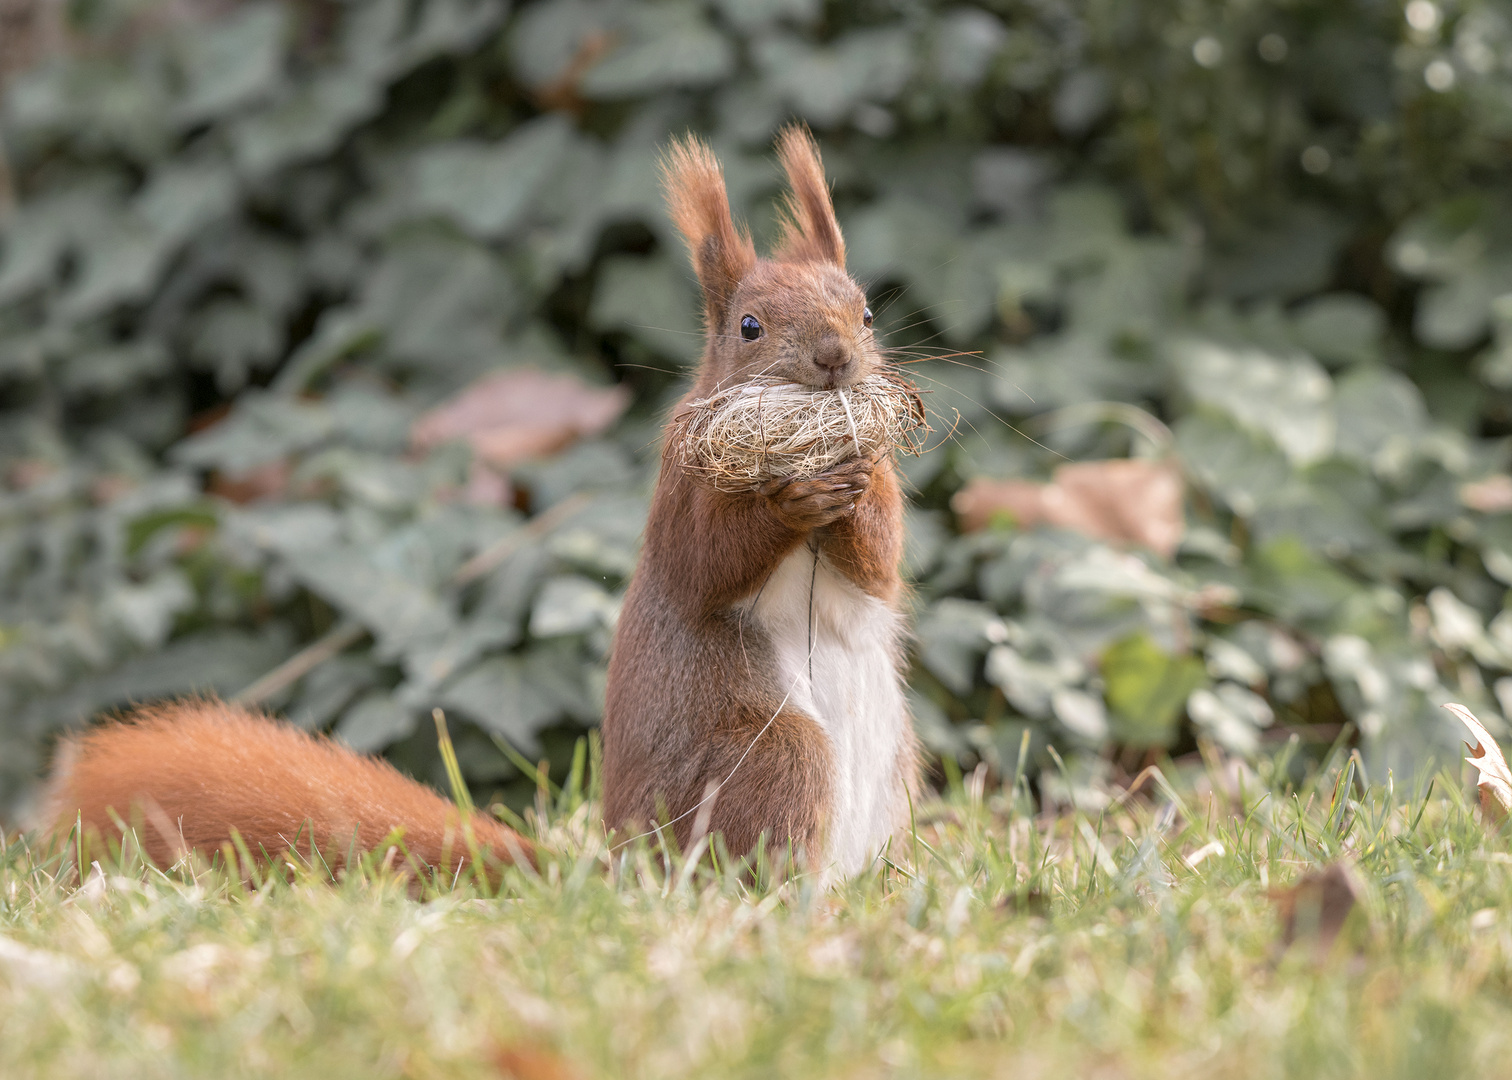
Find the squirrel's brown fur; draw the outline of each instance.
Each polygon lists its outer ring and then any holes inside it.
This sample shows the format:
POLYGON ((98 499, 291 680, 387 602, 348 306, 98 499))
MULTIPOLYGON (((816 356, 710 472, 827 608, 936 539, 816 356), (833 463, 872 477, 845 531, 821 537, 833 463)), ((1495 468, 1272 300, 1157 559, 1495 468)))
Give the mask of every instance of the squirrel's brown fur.
MULTIPOLYGON (((66 738, 60 746, 38 815, 42 830, 58 837, 81 820, 86 832, 120 841, 118 821, 134 825, 146 855, 159 865, 169 865, 187 848, 214 855, 237 833, 251 853, 276 856, 294 846, 308 859, 312 844, 334 869, 343 865, 349 849, 361 854, 380 845, 396 827, 403 829, 403 849, 422 866, 453 871, 469 858, 457 808, 431 789, 408 778, 383 760, 360 755, 337 743, 239 707, 212 700, 189 700, 144 708, 66 738)), ((475 841, 502 865, 533 855, 530 843, 490 817, 476 812, 471 820, 475 841)))
MULTIPOLYGON (((836 763, 832 743, 815 717, 785 703, 772 643, 748 611, 779 564, 804 545, 852 584, 892 608, 901 591, 902 498, 891 460, 852 460, 815 478, 773 483, 760 493, 726 494, 702 484, 677 466, 676 447, 667 446, 649 517, 643 551, 617 626, 604 722, 605 818, 611 827, 640 829, 670 818, 674 835, 685 845, 701 816, 735 853, 749 852, 763 833, 778 847, 793 845, 819 857, 832 805, 836 763)), ((732 222, 720 167, 709 149, 692 138, 674 146, 664 161, 664 180, 672 218, 684 235, 704 296, 706 348, 688 401, 757 374, 771 374, 819 388, 843 386, 880 369, 883 359, 871 336, 864 293, 844 268, 844 247, 816 146, 804 128, 794 126, 779 137, 779 157, 790 185, 782 234, 771 260, 757 258, 747 235, 732 222), (762 338, 743 340, 740 321, 747 314, 760 320, 762 338)), ((909 730, 895 765, 901 785, 910 789, 917 783, 917 749, 909 730)))

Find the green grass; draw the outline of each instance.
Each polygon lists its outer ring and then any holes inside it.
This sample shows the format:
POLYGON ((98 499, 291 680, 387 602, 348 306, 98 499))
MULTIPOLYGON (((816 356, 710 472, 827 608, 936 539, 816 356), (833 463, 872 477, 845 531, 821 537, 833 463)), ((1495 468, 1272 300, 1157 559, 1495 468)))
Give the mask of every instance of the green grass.
POLYGON ((645 849, 610 862, 590 827, 595 805, 570 791, 531 818, 564 855, 538 876, 511 870, 497 899, 462 883, 413 900, 403 882, 375 871, 324 884, 310 871, 253 885, 211 867, 160 873, 129 862, 89 869, 82 888, 70 862, 39 857, 13 835, 0 843, 0 1077, 497 1077, 500 1048, 554 1053, 568 1072, 526 1068, 520 1076, 647 1077, 1408 1077, 1512 1074, 1512 860, 1505 835, 1485 830, 1457 778, 1440 775, 1430 796, 1359 786, 1349 765, 1293 790, 1254 784, 1234 798, 1204 796, 1205 774, 1147 787, 1123 808, 1036 818, 1023 795, 963 787, 919 810, 917 828, 874 874, 827 893, 803 877, 757 885, 709 864, 674 860, 670 873, 645 849), (1283 951, 1274 894, 1317 864, 1352 859, 1362 899, 1332 948, 1305 940, 1283 951))

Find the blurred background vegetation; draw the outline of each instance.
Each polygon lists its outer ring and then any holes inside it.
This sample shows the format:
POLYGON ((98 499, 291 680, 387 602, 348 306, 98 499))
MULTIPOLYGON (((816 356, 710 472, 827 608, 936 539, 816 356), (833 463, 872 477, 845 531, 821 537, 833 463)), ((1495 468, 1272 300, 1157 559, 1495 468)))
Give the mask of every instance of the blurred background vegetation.
POLYGON ((1285 747, 1299 762, 1337 742, 1357 744, 1372 780, 1454 752, 1458 736, 1436 704, 1463 700, 1503 736, 1512 699, 1512 458, 1512 19, 1502 3, 1377 0, 858 0, 534 0, 0 0, 0 816, 19 811, 58 731, 123 704, 198 691, 239 695, 439 778, 430 709, 445 707, 479 793, 530 791, 503 745, 561 771, 601 710, 605 655, 654 477, 658 424, 700 349, 693 280, 658 202, 655 156, 671 133, 703 132, 725 161, 735 209, 770 236, 774 132, 797 116, 820 137, 857 276, 934 413, 934 450, 903 463, 913 490, 908 557, 919 631, 910 672, 917 724, 943 767, 1027 768, 1048 798, 1095 801, 1104 782, 1166 754, 1242 758, 1285 747))

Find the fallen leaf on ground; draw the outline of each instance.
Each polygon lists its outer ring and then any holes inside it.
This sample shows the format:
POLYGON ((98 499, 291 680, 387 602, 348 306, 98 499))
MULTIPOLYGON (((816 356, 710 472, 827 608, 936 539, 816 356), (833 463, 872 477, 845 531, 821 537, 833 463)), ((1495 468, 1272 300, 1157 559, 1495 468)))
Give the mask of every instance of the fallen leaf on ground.
POLYGON ((1465 724, 1476 742, 1466 744, 1472 756, 1464 760, 1476 766, 1479 771, 1478 783, 1482 813, 1487 821, 1499 825, 1512 809, 1512 774, 1497 743, 1469 709, 1456 703, 1450 703, 1443 706, 1465 724))
POLYGON ((596 388, 571 375, 552 375, 529 369, 503 371, 480 379, 448 401, 417 418, 410 431, 411 443, 421 451, 451 441, 466 440, 479 460, 502 469, 529 458, 559 451, 578 439, 598 434, 608 428, 629 405, 630 393, 624 386, 596 388))
POLYGON ((1359 898, 1360 890, 1352 872, 1344 863, 1334 863, 1324 868, 1308 872, 1292 888, 1273 891, 1272 898, 1282 918, 1282 947, 1288 947, 1298 941, 1312 941, 1316 955, 1325 954, 1331 949, 1359 898))
POLYGON ((966 532, 985 528, 998 513, 1009 513, 1020 527, 1029 528, 1042 523, 1070 529, 1107 542, 1141 545, 1168 559, 1175 551, 1184 533, 1183 480, 1175 463, 1140 459, 1118 459, 1065 464, 1056 469, 1048 485, 1019 480, 974 479, 953 497, 952 505, 966 532))
POLYGON ((512 1080, 576 1080, 581 1075, 565 1058, 553 1051, 530 1043, 513 1043, 498 1046, 494 1053, 494 1062, 501 1075, 512 1080))

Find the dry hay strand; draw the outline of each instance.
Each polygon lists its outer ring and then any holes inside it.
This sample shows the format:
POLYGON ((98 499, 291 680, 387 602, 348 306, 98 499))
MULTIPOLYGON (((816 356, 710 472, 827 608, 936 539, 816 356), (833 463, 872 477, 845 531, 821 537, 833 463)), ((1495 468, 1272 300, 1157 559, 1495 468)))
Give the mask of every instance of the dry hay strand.
POLYGON ((921 397, 914 386, 895 374, 871 375, 845 388, 817 389, 769 376, 759 376, 688 403, 673 421, 672 437, 679 448, 680 465, 718 490, 731 493, 754 490, 769 481, 792 477, 811 478, 838 464, 862 456, 875 457, 897 450, 917 455, 929 430, 921 397))

